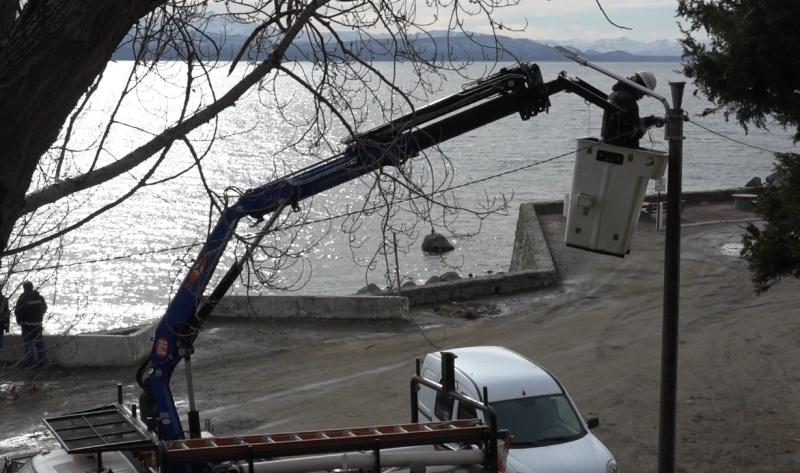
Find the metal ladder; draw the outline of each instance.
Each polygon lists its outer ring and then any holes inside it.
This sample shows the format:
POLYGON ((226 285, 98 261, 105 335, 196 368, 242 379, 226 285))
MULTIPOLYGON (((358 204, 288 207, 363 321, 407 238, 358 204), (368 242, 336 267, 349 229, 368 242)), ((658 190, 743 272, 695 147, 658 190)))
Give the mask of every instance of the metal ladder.
POLYGON ((370 450, 375 452, 376 466, 380 466, 380 449, 453 443, 488 445, 490 438, 490 428, 477 419, 442 422, 398 424, 355 428, 310 431, 274 434, 175 440, 159 443, 159 457, 162 468, 167 465, 187 464, 228 461, 247 461, 252 467, 253 461, 281 457, 370 450))

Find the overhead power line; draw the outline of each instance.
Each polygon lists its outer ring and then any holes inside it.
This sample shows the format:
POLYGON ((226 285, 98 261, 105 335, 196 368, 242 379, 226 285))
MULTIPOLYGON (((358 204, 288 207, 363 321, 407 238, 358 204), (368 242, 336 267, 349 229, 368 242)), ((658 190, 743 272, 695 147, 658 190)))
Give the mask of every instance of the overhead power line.
POLYGON ((698 123, 692 119, 688 119, 689 123, 690 123, 706 131, 723 138, 747 147, 775 154, 780 153, 780 152, 768 149, 758 146, 733 138, 722 133, 718 132, 698 123))

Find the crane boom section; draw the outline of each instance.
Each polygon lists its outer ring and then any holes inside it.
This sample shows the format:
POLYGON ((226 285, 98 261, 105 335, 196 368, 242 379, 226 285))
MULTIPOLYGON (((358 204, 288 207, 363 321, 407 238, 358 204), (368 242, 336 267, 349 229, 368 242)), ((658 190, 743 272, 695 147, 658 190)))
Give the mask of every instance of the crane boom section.
MULTIPOLYGON (((586 88, 572 87, 574 80, 562 76, 545 84, 537 64, 520 64, 472 84, 461 91, 345 141, 347 147, 341 154, 246 192, 232 205, 224 209, 191 268, 171 301, 156 330, 150 358, 139 372, 139 382, 152 399, 161 437, 166 440, 183 439, 184 434, 170 387, 171 376, 178 363, 193 353, 192 343, 200 326, 212 307, 197 312, 204 292, 239 221, 246 217, 260 219, 288 204, 296 209, 300 201, 387 166, 399 166, 422 150, 515 113, 525 120, 549 108, 549 95, 566 90, 584 95, 586 88)), ((594 96, 593 102, 605 107, 605 96, 596 89, 587 93, 594 96)), ((225 287, 214 291, 220 298, 236 277, 225 277, 225 287)))

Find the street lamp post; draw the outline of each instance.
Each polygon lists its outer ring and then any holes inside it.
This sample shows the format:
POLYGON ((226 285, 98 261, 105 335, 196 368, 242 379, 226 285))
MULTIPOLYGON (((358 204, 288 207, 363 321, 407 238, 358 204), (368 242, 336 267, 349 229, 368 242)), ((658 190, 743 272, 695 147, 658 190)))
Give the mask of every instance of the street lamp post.
POLYGON ((685 82, 670 82, 672 104, 667 117, 667 136, 669 143, 669 156, 667 198, 667 221, 665 247, 663 304, 662 337, 661 380, 658 461, 658 473, 675 473, 676 403, 678 356, 680 262, 681 212, 682 172, 683 115, 682 102, 685 82))

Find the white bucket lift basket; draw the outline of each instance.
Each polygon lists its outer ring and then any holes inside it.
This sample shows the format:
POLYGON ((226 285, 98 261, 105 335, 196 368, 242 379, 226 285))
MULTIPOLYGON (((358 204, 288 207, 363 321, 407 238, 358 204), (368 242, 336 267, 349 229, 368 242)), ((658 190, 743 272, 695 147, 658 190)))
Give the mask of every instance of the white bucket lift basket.
POLYGON ((568 207, 565 242, 569 246, 623 257, 629 252, 630 242, 636 226, 649 179, 654 179, 663 176, 668 160, 667 153, 653 150, 635 149, 601 143, 595 138, 582 138, 577 140, 577 149, 572 186, 568 207))

